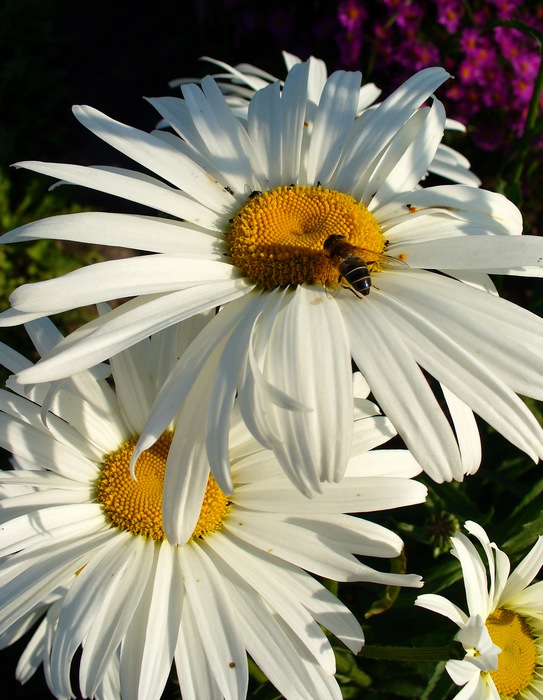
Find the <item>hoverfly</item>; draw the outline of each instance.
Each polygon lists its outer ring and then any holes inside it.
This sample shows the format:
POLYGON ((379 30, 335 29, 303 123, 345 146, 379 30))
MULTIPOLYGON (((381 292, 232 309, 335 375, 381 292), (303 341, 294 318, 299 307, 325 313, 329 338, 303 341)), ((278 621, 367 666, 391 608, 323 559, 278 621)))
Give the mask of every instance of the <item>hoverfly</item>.
POLYGON ((367 296, 370 292, 372 284, 368 264, 380 261, 390 262, 393 264, 405 266, 407 264, 400 258, 396 258, 372 252, 356 246, 348 242, 344 235, 334 234, 326 239, 323 246, 325 254, 329 257, 332 263, 353 291, 358 297, 367 296), (373 255, 373 259, 369 259, 373 255))

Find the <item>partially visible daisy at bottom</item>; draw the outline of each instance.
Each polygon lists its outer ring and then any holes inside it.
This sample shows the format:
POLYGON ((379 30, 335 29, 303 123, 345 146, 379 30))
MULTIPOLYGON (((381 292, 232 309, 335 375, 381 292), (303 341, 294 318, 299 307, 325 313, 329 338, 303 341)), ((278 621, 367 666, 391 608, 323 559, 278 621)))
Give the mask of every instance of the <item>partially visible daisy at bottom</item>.
POLYGON ((489 582, 482 558, 471 541, 459 532, 452 539, 452 552, 459 560, 462 568, 468 608, 468 615, 443 596, 431 594, 420 595, 416 601, 417 605, 446 616, 460 627, 457 638, 462 644, 466 653, 464 659, 447 661, 446 668, 453 681, 464 688, 455 696, 455 700, 543 700, 543 582, 532 582, 543 565, 543 537, 539 537, 533 548, 510 575, 510 562, 506 554, 490 541, 485 531, 476 523, 468 521, 465 526, 469 533, 478 540, 484 551, 488 564, 489 582))
MULTIPOLYGON (((371 450, 394 435, 390 422, 362 397, 355 398, 354 438, 346 475, 340 484, 323 484, 323 492, 310 499, 302 495, 285 475, 276 458, 249 434, 235 405, 229 440, 234 492, 224 495, 206 468, 183 465, 188 479, 204 480, 205 496, 194 527, 186 541, 174 546, 165 537, 162 519, 163 498, 173 497, 164 481, 168 453, 175 455, 175 422, 136 463, 136 481, 130 478, 130 459, 148 409, 168 370, 197 329, 193 322, 188 335, 185 323, 140 343, 111 359, 115 392, 98 367, 73 376, 53 395, 46 384, 33 388, 28 397, 5 391, 0 396, 0 444, 13 453, 13 470, 0 472, 0 640, 7 646, 46 614, 19 663, 18 676, 24 682, 42 663, 48 685, 57 698, 73 697, 70 670, 80 648, 79 683, 81 695, 107 700, 160 699, 174 662, 184 700, 245 699, 248 685, 247 652, 286 699, 340 699, 333 648, 321 625, 356 653, 363 644, 363 631, 352 613, 310 574, 340 581, 362 581, 419 587, 420 576, 382 573, 360 562, 358 555, 386 558, 396 557, 402 550, 401 538, 382 526, 348 514, 378 511, 419 503, 425 499, 426 488, 412 479, 421 469, 407 450, 371 450), (50 410, 43 423, 42 403, 50 410)), ((41 353, 58 337, 52 323, 42 320, 28 327, 41 353)), ((29 365, 27 360, 6 346, 1 346, 0 361, 12 372, 29 365)), ((196 487, 194 497, 200 505, 202 496, 196 487)))

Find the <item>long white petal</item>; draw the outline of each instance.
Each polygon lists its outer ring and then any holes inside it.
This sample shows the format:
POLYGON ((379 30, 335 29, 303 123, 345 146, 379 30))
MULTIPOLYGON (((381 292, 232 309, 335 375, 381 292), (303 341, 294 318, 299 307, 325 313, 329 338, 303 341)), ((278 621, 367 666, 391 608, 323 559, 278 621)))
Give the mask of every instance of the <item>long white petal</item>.
POLYGON ((521 274, 523 267, 530 267, 531 276, 543 276, 543 242, 540 237, 525 235, 517 237, 475 235, 444 238, 434 241, 420 242, 397 246, 390 251, 392 256, 396 251, 405 255, 405 260, 410 267, 445 270, 480 270, 490 274, 521 274))
POLYGON ((98 613, 101 604, 109 588, 122 573, 132 554, 136 541, 128 532, 112 531, 109 541, 102 545, 76 576, 64 600, 51 653, 51 674, 54 691, 60 696, 70 696, 70 669, 73 657, 85 638, 98 613))
POLYGON ((301 404, 312 410, 290 411, 275 405, 269 411, 272 421, 267 437, 277 457, 294 482, 305 491, 320 489, 319 481, 337 481, 342 478, 346 466, 351 438, 353 408, 352 389, 352 374, 350 369, 348 344, 344 322, 334 301, 327 296, 325 290, 299 286, 293 294, 286 296, 284 306, 277 315, 270 337, 265 339, 267 350, 263 372, 267 381, 291 395, 301 404), (328 331, 315 342, 308 342, 321 327, 328 331), (330 434, 336 435, 334 440, 327 439, 330 434))
POLYGON ((418 596, 415 601, 415 605, 424 608, 442 615, 448 618, 460 628, 464 627, 468 620, 468 616, 457 606, 446 598, 442 596, 434 594, 423 594, 418 596))
POLYGON ((369 193, 376 192, 370 200, 369 209, 374 210, 395 199, 400 193, 413 191, 428 169, 443 135, 445 118, 445 111, 440 101, 434 98, 431 108, 420 108, 394 137, 368 182, 363 184, 364 190, 359 187, 352 192, 354 197, 366 201, 369 193))
POLYGON ((444 185, 418 189, 410 193, 400 195, 391 202, 372 212, 378 220, 391 243, 396 243, 399 239, 395 236, 393 224, 423 213, 431 214, 434 221, 437 215, 456 218, 483 225, 487 228, 487 234, 492 233, 500 235, 520 235, 523 229, 522 216, 517 207, 509 200, 501 194, 462 185, 444 185))
POLYGON ((152 566, 154 545, 153 541, 144 541, 138 537, 133 539, 130 547, 131 555, 123 572, 112 582, 104 593, 98 613, 84 641, 79 674, 82 695, 89 697, 94 696, 124 636, 143 593, 152 566))
POLYGON ((181 623, 181 629, 175 654, 175 660, 180 689, 185 700, 200 700, 204 698, 208 700, 224 700, 224 695, 217 684, 214 673, 214 669, 207 658, 204 643, 199 633, 194 614, 189 604, 183 604, 181 623))
POLYGON ((178 554, 186 588, 187 600, 192 609, 210 666, 213 668, 216 682, 227 700, 242 700, 246 697, 248 678, 246 652, 238 628, 235 613, 222 580, 214 565, 202 548, 197 545, 188 545, 178 550, 178 554))
POLYGON ((247 293, 253 287, 240 280, 235 280, 193 287, 157 297, 139 297, 126 303, 103 316, 86 324, 67 337, 48 355, 35 365, 18 374, 18 381, 22 384, 55 380, 80 371, 89 367, 151 335, 191 316, 235 299, 247 293))
POLYGON ((511 600, 530 584, 538 573, 543 565, 543 537, 539 537, 534 546, 513 571, 508 579, 500 599, 500 603, 511 600))
POLYGON ((207 260, 189 259, 178 256, 156 254, 117 260, 109 260, 84 267, 54 279, 23 285, 10 294, 10 302, 14 308, 31 313, 35 311, 52 314, 72 308, 135 295, 160 294, 205 284, 237 279, 239 275, 234 267, 227 263, 207 260))
POLYGON ((339 300, 351 339, 351 352, 358 368, 371 386, 373 393, 380 405, 425 471, 436 481, 456 479, 461 480, 463 470, 455 438, 441 409, 425 378, 400 334, 381 310, 376 292, 365 300, 353 299, 339 300))
POLYGON ((82 105, 73 107, 74 114, 79 121, 97 136, 118 150, 166 180, 216 213, 229 214, 234 206, 232 195, 226 190, 224 185, 212 180, 207 173, 188 158, 152 135, 114 120, 92 107, 82 105))
POLYGON ((276 615, 279 615, 300 639, 311 653, 327 671, 333 673, 335 669, 335 659, 331 648, 324 634, 305 607, 299 604, 298 600, 284 595, 284 581, 279 576, 279 572, 296 569, 285 562, 281 562, 274 557, 262 551, 255 554, 255 549, 241 541, 217 532, 216 534, 205 539, 205 547, 216 562, 216 566, 220 566, 224 577, 226 573, 225 564, 230 570, 229 575, 234 581, 239 577, 251 586, 271 607, 276 615))
POLYGON ((228 106, 215 82, 209 75, 202 80, 202 89, 195 85, 183 86, 182 91, 195 126, 199 134, 204 141, 212 159, 221 171, 224 184, 230 187, 235 192, 243 192, 246 187, 249 192, 256 187, 257 182, 253 174, 250 155, 251 144, 245 131, 228 106))
POLYGON ((95 212, 81 212, 73 214, 65 214, 43 219, 18 227, 0 237, 0 243, 4 244, 43 239, 67 240, 99 245, 113 246, 152 252, 200 256, 210 259, 218 259, 224 252, 223 238, 204 230, 197 230, 189 225, 169 219, 164 219, 117 213, 95 212))
POLYGON ((124 638, 122 644, 120 664, 122 695, 128 698, 148 698, 157 697, 165 686, 169 675, 179 634, 183 598, 182 594, 183 586, 175 550, 165 541, 160 545, 156 545, 157 554, 152 572, 148 579, 147 585, 124 638))
POLYGON ((186 196, 179 191, 151 178, 140 178, 137 173, 114 171, 98 167, 26 161, 17 163, 15 167, 20 167, 67 181, 72 184, 84 186, 129 200, 169 214, 216 231, 224 231, 226 219, 186 196))
POLYGON ((457 532, 452 540, 453 546, 453 552, 459 560, 461 565, 469 612, 471 616, 480 615, 484 621, 491 611, 489 609, 489 599, 487 589, 487 578, 485 568, 480 556, 471 541, 461 533, 457 532))
POLYGON ((358 479, 344 479, 339 483, 325 485, 322 494, 318 493, 309 498, 298 491, 293 491, 288 481, 281 485, 278 479, 264 479, 257 483, 246 484, 237 488, 233 498, 238 505, 245 508, 267 512, 309 514, 317 511, 327 514, 342 512, 358 513, 389 509, 424 502, 427 492, 426 488, 420 483, 403 478, 383 477, 365 477, 358 479))
POLYGON ((299 176, 301 164, 301 153, 306 110, 309 70, 310 62, 295 65, 289 72, 285 81, 281 97, 282 120, 281 125, 282 171, 281 178, 283 183, 296 183, 299 176))
POLYGON ((355 125, 355 135, 342 157, 337 169, 337 173, 333 185, 334 189, 349 193, 373 161, 411 115, 449 75, 443 68, 429 68, 421 71, 409 79, 380 104, 376 109, 369 112, 367 118, 359 121, 360 126, 355 125))
POLYGON ((332 176, 344 147, 345 141, 356 116, 358 99, 357 90, 360 84, 361 76, 359 72, 349 72, 337 71, 326 81, 319 104, 308 148, 306 171, 308 184, 314 184, 318 182, 326 184, 332 176))

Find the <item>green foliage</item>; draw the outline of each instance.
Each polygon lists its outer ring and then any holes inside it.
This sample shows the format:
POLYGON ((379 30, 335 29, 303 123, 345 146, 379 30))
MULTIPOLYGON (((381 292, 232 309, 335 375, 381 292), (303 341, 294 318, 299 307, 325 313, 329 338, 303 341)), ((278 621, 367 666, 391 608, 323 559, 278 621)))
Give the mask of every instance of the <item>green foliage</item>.
MULTIPOLYGON (((2 309, 10 307, 8 299, 11 292, 21 284, 35 282, 62 275, 82 266, 103 260, 100 252, 88 246, 79 246, 73 243, 50 240, 39 240, 23 244, 0 246, 0 305, 2 309)), ((30 222, 47 217, 83 211, 81 207, 70 201, 62 190, 46 191, 43 178, 33 177, 20 195, 13 195, 11 182, 8 176, 0 171, 0 233, 11 231, 30 222)), ((68 330, 82 324, 95 316, 94 309, 80 309, 63 314, 59 323, 60 327, 68 330)), ((21 327, 10 328, 10 344, 28 356, 32 356, 33 350, 28 341, 28 336, 21 327)))

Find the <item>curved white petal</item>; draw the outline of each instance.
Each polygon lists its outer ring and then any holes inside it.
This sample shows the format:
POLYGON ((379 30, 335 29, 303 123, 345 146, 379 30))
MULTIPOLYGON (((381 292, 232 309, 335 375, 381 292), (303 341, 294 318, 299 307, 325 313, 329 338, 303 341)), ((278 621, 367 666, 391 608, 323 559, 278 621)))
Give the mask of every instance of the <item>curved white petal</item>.
POLYGON ((124 570, 125 563, 132 553, 131 543, 132 537, 127 533, 115 533, 117 534, 101 547, 74 579, 63 604, 51 653, 51 675, 54 692, 59 695, 70 695, 70 667, 73 657, 89 630, 97 614, 106 590, 124 570))
POLYGON ((227 280, 234 280, 239 277, 238 271, 228 263, 159 254, 101 262, 87 266, 53 279, 20 286, 11 294, 10 301, 13 307, 19 310, 28 312, 41 311, 44 315, 57 313, 67 309, 135 295, 160 294, 227 280))
POLYGON ((431 108, 420 108, 395 135, 382 158, 369 179, 353 191, 352 196, 364 198, 364 192, 375 192, 369 204, 369 209, 374 210, 395 199, 399 194, 413 191, 428 169, 443 135, 445 119, 444 109, 440 101, 434 98, 431 108))
POLYGON ((507 581, 500 598, 500 604, 513 599, 523 591, 533 580, 540 570, 543 565, 543 537, 539 537, 534 546, 513 571, 507 581))
POLYGON ((215 679, 226 700, 242 700, 246 697, 248 678, 246 652, 239 632, 234 609, 228 595, 226 588, 213 563, 200 546, 190 544, 178 550, 179 563, 182 571, 186 590, 186 604, 190 604, 199 633, 203 643, 208 661, 214 673, 215 679))
POLYGON ((448 618, 462 629, 466 624, 469 618, 460 608, 450 601, 442 596, 434 594, 423 594, 418 596, 415 601, 415 605, 424 608, 442 615, 448 618))
MULTIPOLYGON (((429 68, 421 71, 409 79, 375 109, 368 113, 366 118, 355 123, 352 140, 344 151, 331 186, 340 191, 349 192, 353 190, 360 178, 398 130, 408 120, 411 115, 449 75, 443 68, 429 68)), ((369 201, 373 192, 364 195, 364 200, 369 201)))
POLYGON ((151 178, 142 179, 138 173, 115 171, 99 167, 26 161, 17 163, 16 166, 61 179, 76 185, 81 185, 135 202, 205 227, 217 231, 224 231, 224 218, 173 188, 169 187, 158 180, 151 178))
POLYGON ((84 105, 73 106, 73 113, 80 122, 97 136, 127 156, 163 178, 205 206, 217 213, 228 214, 233 210, 234 200, 223 184, 213 181, 205 171, 197 166, 194 162, 152 135, 114 120, 94 108, 84 105))
POLYGON ((168 679, 179 634, 183 597, 183 587, 181 575, 174 549, 165 543, 155 545, 156 559, 145 589, 122 643, 120 663, 121 686, 123 697, 132 698, 151 698, 159 696, 168 679))
POLYGON ((81 694, 91 698, 96 692, 125 635, 143 593, 152 566, 154 545, 153 541, 145 541, 139 538, 132 538, 133 542, 129 546, 131 556, 124 571, 116 577, 115 581, 110 583, 103 597, 97 615, 84 640, 79 672, 81 694))
POLYGON ((36 381, 50 381, 67 376, 87 368, 151 335, 191 316, 242 296, 252 289, 240 279, 212 284, 206 284, 155 297, 138 297, 114 309, 107 314, 86 324, 67 337, 37 364, 25 370, 18 375, 18 380, 21 384, 32 383, 36 381))
POLYGON ((525 235, 518 237, 477 235, 443 238, 434 241, 418 242, 404 245, 400 244, 390 251, 392 255, 401 251, 410 267, 445 270, 480 270, 490 274, 521 274, 520 268, 529 267, 531 276, 543 276, 543 242, 540 237, 525 235))
POLYGON ((444 185, 418 189, 410 193, 400 195, 391 202, 372 212, 383 227, 383 231, 392 244, 399 242, 393 224, 397 224, 406 219, 423 214, 432 214, 432 220, 436 220, 436 215, 460 219, 483 226, 487 229, 486 234, 507 235, 520 235, 523 229, 522 216, 517 207, 501 194, 463 185, 444 185))
POLYGON ((43 219, 18 227, 0 237, 0 243, 4 244, 43 239, 69 240, 97 245, 113 246, 158 253, 200 256, 210 259, 217 259, 224 254, 224 239, 204 230, 197 230, 189 225, 169 219, 164 219, 117 213, 95 212, 79 212, 74 214, 65 214, 43 219))
POLYGON ((412 352, 405 343, 401 335, 386 316, 386 311, 379 303, 379 295, 375 292, 365 300, 353 299, 338 299, 351 339, 351 352, 357 366, 368 382, 377 401, 424 470, 436 481, 462 479, 463 471, 457 444, 450 427, 435 397, 414 358, 412 352))
POLYGON ((490 612, 489 607, 489 596, 487 590, 487 578, 485 568, 480 556, 471 541, 461 533, 457 532, 452 540, 453 548, 453 552, 459 560, 461 565, 469 612, 471 616, 478 615, 485 621, 490 612))
POLYGON ((360 84, 361 76, 358 72, 347 72, 339 71, 330 76, 324 86, 316 114, 307 151, 306 175, 308 183, 327 183, 332 176, 344 147, 345 141, 356 116, 358 99, 357 90, 360 84))

